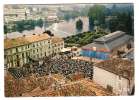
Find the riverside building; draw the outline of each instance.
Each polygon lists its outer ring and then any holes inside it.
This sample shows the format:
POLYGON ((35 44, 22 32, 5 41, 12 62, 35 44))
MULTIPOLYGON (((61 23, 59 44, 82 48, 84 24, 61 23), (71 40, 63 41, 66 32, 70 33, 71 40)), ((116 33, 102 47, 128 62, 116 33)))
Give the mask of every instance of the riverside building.
POLYGON ((33 34, 28 36, 24 35, 21 37, 16 38, 12 39, 7 38, 5 39, 4 40, 4 60, 5 68, 16 67, 20 67, 27 63, 27 61, 28 63, 30 58, 33 59, 37 59, 42 58, 46 56, 48 56, 52 54, 61 52, 61 51, 64 47, 64 40, 61 38, 55 36, 51 36, 46 33, 41 33, 43 34, 33 34))

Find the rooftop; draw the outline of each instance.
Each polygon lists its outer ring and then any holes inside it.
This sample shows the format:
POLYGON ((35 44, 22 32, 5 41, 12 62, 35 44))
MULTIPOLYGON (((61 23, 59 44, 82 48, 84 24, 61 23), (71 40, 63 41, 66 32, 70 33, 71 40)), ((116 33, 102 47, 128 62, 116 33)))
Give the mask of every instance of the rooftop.
POLYGON ((10 73, 5 76, 5 84, 6 84, 5 88, 6 92, 6 96, 14 96, 18 95, 18 91, 19 92, 21 93, 23 97, 28 97, 48 96, 107 96, 114 95, 114 94, 110 92, 95 82, 89 79, 85 78, 85 79, 83 78, 76 81, 71 81, 63 76, 64 75, 58 74, 52 74, 51 76, 47 75, 45 76, 37 77, 34 75, 25 77, 25 78, 17 80, 13 78, 11 74, 10 73), (10 88, 11 86, 16 87, 19 89, 15 91, 12 87, 12 89, 10 88), (9 82, 11 83, 9 87, 9 82), (14 94, 11 94, 11 92, 13 93, 14 91, 14 94), (14 83, 17 82, 17 84, 14 83))
POLYGON ((56 43, 64 41, 62 40, 64 39, 57 37, 52 37, 51 40, 52 38, 52 43, 56 43))
POLYGON ((95 66, 103 69, 110 72, 115 74, 118 75, 119 75, 125 78, 129 79, 133 77, 134 77, 134 62, 129 60, 122 59, 118 58, 119 59, 112 59, 100 62, 100 63, 95 64, 95 66))
POLYGON ((96 41, 94 42, 107 42, 114 39, 119 37, 120 36, 125 35, 125 32, 120 31, 116 31, 112 33, 108 33, 110 34, 104 36, 94 40, 96 41))
POLYGON ((132 36, 128 35, 121 31, 118 31, 111 33, 107 35, 94 40, 94 42, 89 44, 82 47, 84 49, 92 49, 92 47, 96 47, 96 49, 102 51, 100 50, 104 51, 108 51, 108 52, 116 48, 117 47, 122 45, 127 42, 132 38, 134 38, 132 36))
MULTIPOLYGON (((4 49, 12 48, 15 47, 28 44, 31 43, 44 40, 49 39, 50 39, 50 36, 48 34, 44 33, 45 34, 38 34, 26 35, 28 36, 24 35, 22 37, 18 37, 13 39, 9 39, 9 38, 4 39, 4 49)), ((57 37, 52 37, 52 43, 56 43, 60 41, 62 41, 62 39, 57 37)))
POLYGON ((58 86, 51 88, 47 89, 49 90, 44 90, 40 89, 40 87, 35 88, 35 89, 30 92, 25 93, 21 96, 36 96, 34 97, 39 96, 99 96, 114 95, 96 83, 87 79, 82 79, 82 80, 71 82, 64 84, 60 85, 59 89, 58 86))

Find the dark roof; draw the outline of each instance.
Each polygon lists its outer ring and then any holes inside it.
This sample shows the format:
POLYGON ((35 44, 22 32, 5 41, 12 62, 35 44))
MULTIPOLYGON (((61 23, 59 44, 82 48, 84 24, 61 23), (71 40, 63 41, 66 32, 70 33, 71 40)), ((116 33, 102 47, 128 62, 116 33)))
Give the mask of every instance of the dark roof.
POLYGON ((94 40, 94 42, 85 46, 81 47, 84 49, 88 49, 93 47, 97 47, 95 48, 99 50, 100 49, 104 49, 110 51, 117 47, 122 45, 129 41, 132 37, 133 38, 132 36, 128 35, 121 31, 117 31, 113 33, 111 33, 109 34, 100 38, 94 40))
POLYGON ((86 49, 90 49, 94 47, 96 47, 98 49, 105 48, 106 50, 110 50, 106 47, 107 46, 103 44, 99 44, 94 42, 95 43, 91 43, 86 45, 81 48, 86 49))
POLYGON ((127 59, 133 60, 134 58, 134 49, 131 49, 131 50, 123 55, 124 58, 129 58, 127 59))
POLYGON ((15 79, 18 79, 22 77, 24 75, 20 72, 22 71, 18 68, 9 68, 8 70, 15 79))
POLYGON ((95 66, 103 69, 110 72, 123 77, 129 79, 133 77, 134 77, 134 62, 129 60, 126 60, 118 58, 119 59, 114 59, 106 60, 96 64, 95 66))
POLYGON ((110 41, 121 36, 125 35, 125 32, 119 31, 115 31, 117 32, 109 33, 109 34, 94 40, 96 42, 102 42, 102 43, 110 41))

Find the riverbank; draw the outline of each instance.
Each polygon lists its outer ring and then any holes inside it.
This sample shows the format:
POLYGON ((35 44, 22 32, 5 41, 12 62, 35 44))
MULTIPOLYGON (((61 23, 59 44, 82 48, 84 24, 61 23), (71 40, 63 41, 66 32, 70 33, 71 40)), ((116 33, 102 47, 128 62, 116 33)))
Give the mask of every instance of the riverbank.
POLYGON ((52 23, 49 25, 45 27, 46 26, 41 27, 37 27, 37 26, 32 30, 25 30, 22 32, 13 32, 5 34, 5 39, 6 37, 11 38, 13 38, 20 37, 24 35, 26 35, 35 34, 33 33, 37 34, 44 33, 42 32, 46 29, 47 30, 49 30, 56 36, 63 38, 70 36, 75 35, 79 33, 76 29, 76 22, 79 18, 80 19, 83 21, 83 28, 81 32, 88 31, 88 23, 89 25, 88 20, 88 18, 86 17, 77 17, 77 18, 69 20, 69 21, 64 20, 58 23, 52 23))

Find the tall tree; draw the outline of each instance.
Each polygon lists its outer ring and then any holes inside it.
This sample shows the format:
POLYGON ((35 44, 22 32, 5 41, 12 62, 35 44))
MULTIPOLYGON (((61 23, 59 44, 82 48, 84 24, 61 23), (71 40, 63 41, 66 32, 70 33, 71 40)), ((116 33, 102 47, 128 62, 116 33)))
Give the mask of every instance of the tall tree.
POLYGON ((79 32, 80 31, 83 29, 83 23, 81 19, 79 19, 76 23, 76 28, 79 32))
POLYGON ((89 30, 92 31, 93 31, 94 27, 94 21, 92 16, 90 17, 89 18, 89 30))
POLYGON ((133 19, 131 13, 117 13, 117 18, 113 19, 112 18, 109 22, 109 27, 112 32, 118 30, 120 30, 126 32, 128 34, 133 35, 134 30, 133 27, 133 22, 134 24, 133 19))
POLYGON ((117 14, 118 10, 116 3, 115 5, 114 3, 111 9, 112 13, 112 16, 115 16, 117 14))
POLYGON ((104 5, 96 5, 92 6, 89 10, 88 15, 88 17, 93 17, 93 19, 98 21, 99 24, 104 24, 105 22, 105 13, 106 9, 104 5))

